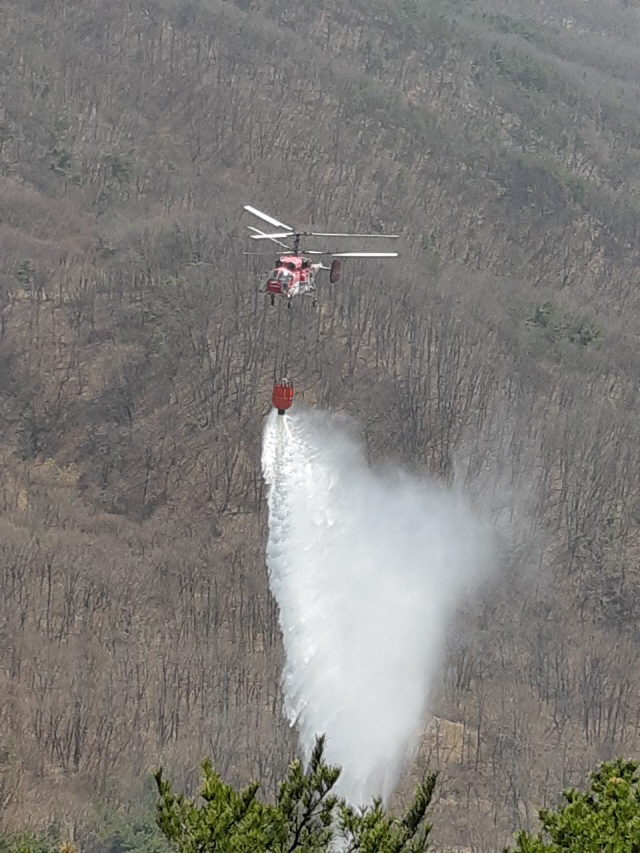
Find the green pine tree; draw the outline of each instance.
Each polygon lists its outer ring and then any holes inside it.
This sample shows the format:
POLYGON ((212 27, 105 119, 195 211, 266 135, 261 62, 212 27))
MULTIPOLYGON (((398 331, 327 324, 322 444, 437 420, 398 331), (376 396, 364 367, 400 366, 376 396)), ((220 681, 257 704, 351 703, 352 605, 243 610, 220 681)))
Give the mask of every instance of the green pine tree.
POLYGON ((435 774, 430 775, 418 788, 411 806, 400 820, 387 815, 379 800, 362 809, 354 809, 332 792, 341 772, 323 761, 324 739, 319 737, 307 769, 298 760, 292 763, 285 779, 281 782, 273 805, 257 800, 259 785, 256 781, 239 791, 224 783, 208 761, 203 764, 203 782, 198 803, 174 792, 160 770, 156 775, 159 797, 157 808, 158 825, 177 853, 322 853, 327 853, 338 840, 340 849, 348 853, 421 853, 427 849, 430 826, 424 819, 435 787, 435 774))
POLYGON ((638 763, 620 760, 603 764, 591 775, 591 784, 585 793, 570 789, 563 793, 564 803, 555 810, 541 810, 539 814, 544 831, 536 836, 523 831, 517 835, 516 853, 610 853, 640 853, 640 787, 636 774, 638 763))

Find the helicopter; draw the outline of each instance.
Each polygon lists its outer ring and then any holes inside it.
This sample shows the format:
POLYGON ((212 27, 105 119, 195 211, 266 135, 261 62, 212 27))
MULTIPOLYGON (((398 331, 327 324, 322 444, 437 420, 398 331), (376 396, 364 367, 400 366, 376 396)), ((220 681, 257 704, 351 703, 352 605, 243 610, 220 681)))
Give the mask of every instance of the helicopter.
MULTIPOLYGON (((276 261, 273 269, 268 275, 261 290, 270 296, 270 302, 273 306, 277 296, 285 298, 289 308, 293 297, 309 295, 313 300, 313 305, 317 305, 317 299, 315 282, 316 274, 321 270, 329 270, 329 281, 335 284, 341 277, 341 258, 391 258, 398 257, 398 252, 330 252, 301 248, 300 244, 303 237, 313 237, 363 239, 376 238, 397 239, 400 235, 392 234, 357 234, 301 231, 293 228, 249 205, 245 205, 243 209, 279 230, 268 233, 253 226, 247 226, 252 240, 268 240, 286 250, 276 261), (328 256, 332 258, 331 266, 326 266, 321 262, 313 262, 312 256, 328 256)), ((247 251, 245 254, 262 254, 247 251)))

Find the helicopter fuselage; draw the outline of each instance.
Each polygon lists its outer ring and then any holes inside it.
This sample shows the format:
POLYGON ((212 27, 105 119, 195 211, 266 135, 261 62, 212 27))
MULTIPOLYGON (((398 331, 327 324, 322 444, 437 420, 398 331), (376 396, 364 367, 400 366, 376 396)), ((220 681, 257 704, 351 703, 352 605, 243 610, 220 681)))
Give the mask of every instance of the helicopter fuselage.
POLYGON ((317 270, 321 268, 322 264, 313 264, 309 258, 302 255, 282 255, 276 263, 275 267, 268 275, 264 289, 273 297, 277 295, 290 299, 295 296, 315 293, 315 277, 317 270))

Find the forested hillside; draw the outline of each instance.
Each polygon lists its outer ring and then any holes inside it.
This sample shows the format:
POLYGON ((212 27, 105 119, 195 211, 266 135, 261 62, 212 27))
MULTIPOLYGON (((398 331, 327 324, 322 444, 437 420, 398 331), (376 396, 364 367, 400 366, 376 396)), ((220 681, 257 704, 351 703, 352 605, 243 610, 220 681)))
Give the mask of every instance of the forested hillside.
POLYGON ((441 770, 433 818, 436 843, 493 851, 563 788, 581 781, 596 761, 640 751, 639 385, 640 284, 640 9, 633 0, 586 3, 576 0, 368 0, 285 3, 274 0, 4 0, 0 19, 0 831, 57 824, 82 841, 97 802, 130 804, 140 798, 150 769, 162 763, 179 785, 194 789, 201 759, 208 755, 229 784, 280 778, 295 745, 279 708, 280 636, 264 562, 266 511, 259 463, 261 432, 274 376, 285 366, 305 403, 343 411, 354 418, 372 461, 391 458, 416 471, 462 483, 503 532, 509 557, 500 583, 460 616, 415 770, 441 770), (323 285, 319 304, 270 309, 256 290, 270 258, 245 257, 243 203, 321 230, 397 230, 401 262, 346 262, 340 285, 323 285))

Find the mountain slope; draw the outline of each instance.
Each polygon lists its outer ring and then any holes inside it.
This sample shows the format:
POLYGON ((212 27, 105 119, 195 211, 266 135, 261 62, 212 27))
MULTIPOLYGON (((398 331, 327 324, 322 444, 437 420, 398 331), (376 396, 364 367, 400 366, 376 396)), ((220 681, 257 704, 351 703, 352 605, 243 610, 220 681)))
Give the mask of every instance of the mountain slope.
POLYGON ((10 700, 0 716, 0 742, 8 747, 6 824, 46 819, 59 808, 81 823, 91 792, 126 799, 148 767, 161 761, 189 785, 201 755, 209 753, 232 782, 255 774, 274 779, 292 744, 279 712, 280 644, 264 568, 265 512, 258 446, 272 378, 286 366, 305 403, 346 410, 361 424, 372 460, 391 457, 419 471, 460 478, 513 539, 510 581, 462 616, 434 710, 461 734, 459 750, 425 738, 422 759, 446 768, 436 824, 442 842, 494 848, 548 796, 575 780, 599 757, 637 748, 638 482, 638 158, 637 9, 611 3, 605 16, 591 4, 401 3, 308 4, 201 2, 33 3, 7 2, 0 11, 0 172, 0 259, 3 560, 0 689, 10 700), (242 204, 248 201, 287 221, 327 228, 401 230, 401 264, 347 263, 340 287, 324 286, 320 306, 269 312, 255 290, 268 258, 244 258, 242 204), (29 802, 37 785, 48 797, 29 802))

